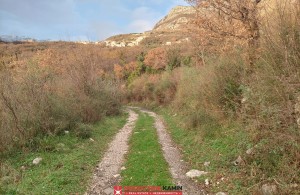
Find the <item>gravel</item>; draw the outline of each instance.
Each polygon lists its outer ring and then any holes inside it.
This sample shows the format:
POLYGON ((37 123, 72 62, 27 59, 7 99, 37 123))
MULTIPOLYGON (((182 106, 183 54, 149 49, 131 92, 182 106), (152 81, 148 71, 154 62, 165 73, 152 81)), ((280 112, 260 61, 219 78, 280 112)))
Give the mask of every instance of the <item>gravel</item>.
POLYGON ((155 126, 163 152, 164 157, 168 164, 170 172, 173 178, 173 181, 175 185, 183 186, 183 195, 201 195, 206 194, 195 181, 185 175, 188 170, 187 163, 182 160, 182 156, 180 151, 172 140, 166 129, 162 119, 158 115, 153 112, 145 110, 135 107, 129 107, 128 111, 129 115, 128 121, 125 125, 119 132, 114 139, 110 144, 108 149, 99 165, 98 165, 94 174, 93 179, 90 186, 88 190, 85 194, 88 195, 113 194, 113 187, 117 185, 121 181, 121 177, 119 176, 122 166, 124 163, 124 156, 128 150, 128 140, 131 135, 139 115, 130 109, 137 109, 150 115, 155 118, 155 126))
POLYGON ((145 110, 141 110, 146 113, 147 113, 155 119, 155 126, 157 130, 159 141, 162 147, 164 157, 169 165, 169 168, 174 181, 176 185, 184 186, 183 187, 183 194, 186 195, 200 195, 205 194, 204 190, 203 190, 199 187, 195 181, 187 177, 185 173, 188 171, 186 162, 179 160, 183 158, 180 152, 180 151, 172 140, 168 132, 167 131, 162 119, 156 114, 153 112, 145 110))
POLYGON ((114 139, 110 144, 108 149, 104 155, 102 160, 97 167, 95 172, 90 186, 88 190, 85 194, 88 195, 111 194, 113 194, 113 187, 118 184, 121 177, 119 177, 121 167, 124 162, 124 157, 128 149, 128 141, 136 122, 138 118, 138 114, 131 110, 128 110, 129 116, 128 120, 124 127, 118 132, 114 139))

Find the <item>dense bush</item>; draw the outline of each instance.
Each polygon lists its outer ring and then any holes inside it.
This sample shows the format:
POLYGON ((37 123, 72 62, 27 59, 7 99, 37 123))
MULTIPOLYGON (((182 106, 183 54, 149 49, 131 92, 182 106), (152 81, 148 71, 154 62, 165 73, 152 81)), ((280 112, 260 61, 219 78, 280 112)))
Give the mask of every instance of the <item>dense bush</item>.
POLYGON ((145 74, 140 77, 136 79, 128 86, 127 95, 127 101, 146 102, 155 102, 157 106, 158 105, 163 104, 165 105, 171 102, 174 98, 176 91, 177 83, 176 74, 169 72, 165 72, 161 74, 145 74))
POLYGON ((91 126, 84 124, 79 124, 75 130, 75 133, 78 138, 86 139, 91 137, 92 133, 93 130, 91 126))

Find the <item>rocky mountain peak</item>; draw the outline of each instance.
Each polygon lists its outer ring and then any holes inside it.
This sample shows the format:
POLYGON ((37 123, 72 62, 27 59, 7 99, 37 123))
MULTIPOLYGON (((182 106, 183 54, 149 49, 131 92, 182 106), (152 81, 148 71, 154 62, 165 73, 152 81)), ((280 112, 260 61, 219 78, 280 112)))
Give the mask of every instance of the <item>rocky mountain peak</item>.
POLYGON ((189 6, 177 6, 170 10, 170 11, 167 15, 156 24, 153 30, 142 33, 135 33, 120 35, 113 36, 104 41, 106 46, 111 47, 130 47, 140 45, 169 45, 176 44, 189 41, 190 40, 189 35, 189 28, 190 22, 195 17, 196 11, 193 7, 189 6))
POLYGON ((166 16, 156 24, 153 30, 160 31, 173 30, 180 29, 188 24, 188 23, 194 15, 195 15, 196 11, 193 7, 189 6, 176 6, 171 10, 167 16, 166 16))

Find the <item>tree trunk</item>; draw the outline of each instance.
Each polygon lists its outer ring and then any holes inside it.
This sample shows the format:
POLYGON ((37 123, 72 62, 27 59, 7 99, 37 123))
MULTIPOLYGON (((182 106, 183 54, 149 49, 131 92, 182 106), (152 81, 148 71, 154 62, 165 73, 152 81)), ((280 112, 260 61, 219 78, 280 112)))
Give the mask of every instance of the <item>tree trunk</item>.
POLYGON ((248 73, 252 73, 254 71, 254 67, 257 60, 259 56, 258 54, 259 44, 260 35, 258 18, 257 17, 257 4, 261 1, 259 1, 253 2, 253 3, 247 11, 247 16, 248 16, 246 20, 244 20, 244 24, 246 27, 248 31, 248 41, 247 39, 248 47, 248 59, 249 61, 248 66, 246 70, 248 73))

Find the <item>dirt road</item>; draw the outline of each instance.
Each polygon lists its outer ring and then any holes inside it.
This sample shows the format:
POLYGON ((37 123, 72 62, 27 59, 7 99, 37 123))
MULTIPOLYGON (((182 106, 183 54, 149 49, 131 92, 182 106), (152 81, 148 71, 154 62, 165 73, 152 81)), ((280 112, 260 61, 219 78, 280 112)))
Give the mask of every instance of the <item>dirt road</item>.
POLYGON ((155 126, 164 157, 169 166, 169 170, 172 176, 174 184, 175 185, 183 186, 183 195, 200 195, 205 194, 203 190, 200 189, 196 182, 186 176, 185 174, 188 170, 188 165, 182 160, 182 156, 179 149, 178 149, 168 133, 162 119, 158 115, 153 112, 145 110, 135 107, 128 107, 128 111, 129 115, 127 123, 125 125, 119 132, 111 143, 103 158, 99 164, 96 169, 90 186, 86 194, 93 195, 97 194, 104 195, 109 195, 114 194, 113 189, 114 186, 118 185, 122 178, 120 177, 121 168, 124 163, 125 159, 125 155, 129 148, 128 141, 130 137, 135 126, 135 124, 139 116, 134 110, 137 110, 148 114, 154 118, 155 122, 154 126, 155 126))

